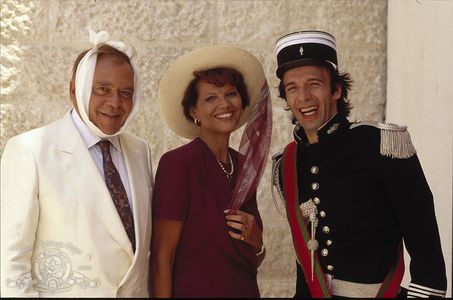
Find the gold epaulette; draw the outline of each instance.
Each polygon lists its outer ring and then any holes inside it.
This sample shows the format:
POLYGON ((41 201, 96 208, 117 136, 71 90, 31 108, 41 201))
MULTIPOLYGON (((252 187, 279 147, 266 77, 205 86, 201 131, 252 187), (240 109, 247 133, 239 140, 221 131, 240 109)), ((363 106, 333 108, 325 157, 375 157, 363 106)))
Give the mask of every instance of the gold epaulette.
POLYGON ((412 157, 416 152, 411 140, 409 132, 407 130, 407 126, 400 126, 395 124, 389 123, 385 123, 373 121, 357 121, 356 123, 352 124, 350 128, 352 129, 359 126, 366 125, 375 127, 379 129, 381 134, 380 147, 380 153, 385 156, 393 158, 397 158, 404 159, 412 157))

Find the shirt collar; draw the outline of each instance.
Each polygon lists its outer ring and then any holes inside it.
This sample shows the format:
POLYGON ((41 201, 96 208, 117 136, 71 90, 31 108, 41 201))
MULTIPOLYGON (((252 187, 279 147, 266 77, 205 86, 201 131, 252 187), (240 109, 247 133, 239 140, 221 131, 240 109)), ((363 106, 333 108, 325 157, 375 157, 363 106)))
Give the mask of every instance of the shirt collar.
MULTIPOLYGON (((73 121, 73 122, 80 134, 87 148, 90 149, 100 141, 103 140, 90 131, 86 124, 84 123, 75 109, 72 109, 71 113, 71 117, 73 121)), ((121 149, 118 136, 111 137, 113 138, 108 139, 112 144, 117 151, 121 152, 121 149)))

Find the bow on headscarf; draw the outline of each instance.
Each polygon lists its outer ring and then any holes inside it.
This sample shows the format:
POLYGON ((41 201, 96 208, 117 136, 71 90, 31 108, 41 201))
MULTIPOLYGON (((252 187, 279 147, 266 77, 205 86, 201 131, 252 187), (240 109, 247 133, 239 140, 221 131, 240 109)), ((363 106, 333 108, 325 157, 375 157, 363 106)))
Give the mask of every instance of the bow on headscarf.
POLYGON ((134 53, 133 49, 122 42, 110 40, 109 34, 105 31, 95 32, 89 29, 90 41, 95 46, 87 52, 78 65, 75 77, 75 91, 77 103, 80 115, 82 119, 89 129, 100 138, 105 139, 121 134, 138 111, 141 100, 140 85, 139 79, 136 68, 133 61, 134 53), (134 83, 133 106, 129 115, 122 127, 115 133, 111 135, 108 135, 102 132, 95 124, 91 122, 88 116, 88 110, 97 58, 98 48, 104 44, 108 45, 122 52, 128 56, 134 73, 134 83))

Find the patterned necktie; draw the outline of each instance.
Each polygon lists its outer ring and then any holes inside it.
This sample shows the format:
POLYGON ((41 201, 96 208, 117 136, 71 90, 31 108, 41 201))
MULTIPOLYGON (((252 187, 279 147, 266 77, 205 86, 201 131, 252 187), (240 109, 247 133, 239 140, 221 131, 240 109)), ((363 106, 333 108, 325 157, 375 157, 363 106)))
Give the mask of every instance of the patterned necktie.
POLYGON ((105 177, 105 181, 109 191, 112 199, 115 205, 122 222, 130 241, 132 245, 133 252, 135 253, 135 234, 133 217, 126 192, 118 171, 113 162, 110 152, 110 141, 101 141, 97 143, 100 147, 102 152, 103 158, 103 165, 105 177))

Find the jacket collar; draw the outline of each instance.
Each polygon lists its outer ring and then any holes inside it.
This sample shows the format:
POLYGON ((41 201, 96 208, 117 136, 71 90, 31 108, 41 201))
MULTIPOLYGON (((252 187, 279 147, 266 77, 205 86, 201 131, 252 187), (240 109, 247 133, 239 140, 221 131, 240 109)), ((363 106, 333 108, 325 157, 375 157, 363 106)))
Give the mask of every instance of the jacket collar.
MULTIPOLYGON (((128 238, 108 190, 85 144, 72 120, 69 111, 61 121, 58 136, 59 143, 55 153, 57 161, 60 166, 62 171, 66 176, 72 185, 79 201, 89 208, 87 211, 87 218, 97 219, 99 223, 104 225, 106 229, 111 235, 124 249, 133 258, 132 249, 128 238)), ((126 161, 128 174, 132 173, 126 157, 126 161)), ((138 206, 134 202, 133 207, 138 206)), ((135 225, 138 226, 136 222, 134 218, 135 225)))
MULTIPOLYGON (((346 117, 341 115, 337 114, 328 121, 328 122, 318 129, 318 143, 323 143, 328 141, 332 138, 337 136, 342 133, 349 128, 349 122, 346 117)), ((297 143, 305 146, 309 145, 308 139, 303 128, 299 125, 296 125, 293 132, 294 138, 297 143)))

